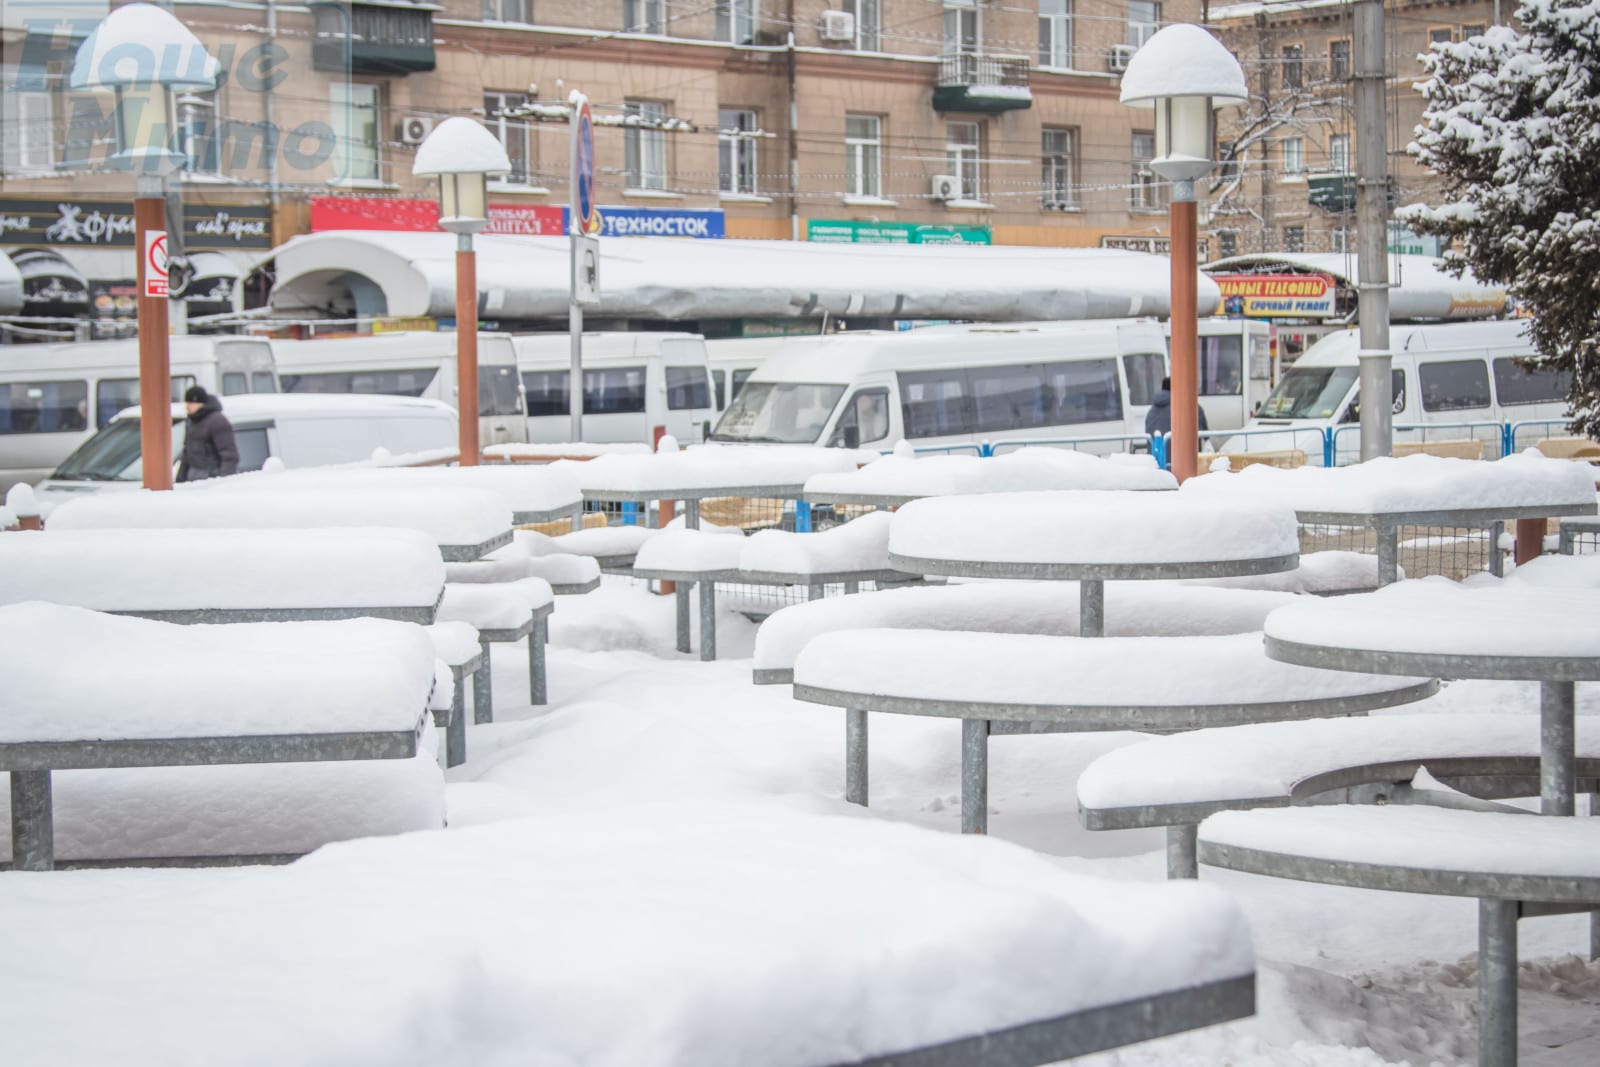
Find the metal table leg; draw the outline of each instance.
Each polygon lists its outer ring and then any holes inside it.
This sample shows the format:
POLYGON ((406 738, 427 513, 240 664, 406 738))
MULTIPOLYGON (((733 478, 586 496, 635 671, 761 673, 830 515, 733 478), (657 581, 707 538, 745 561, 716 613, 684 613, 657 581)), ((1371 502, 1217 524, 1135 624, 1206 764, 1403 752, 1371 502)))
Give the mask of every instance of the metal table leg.
POLYGON ((491 670, 490 644, 486 641, 480 641, 482 656, 482 664, 473 674, 474 722, 479 724, 493 722, 493 700, 491 670))
POLYGON ((1479 1067, 1514 1067, 1517 1062, 1517 962, 1518 956, 1517 903, 1512 901, 1485 899, 1479 901, 1479 1067))
POLYGON ((1198 824, 1167 826, 1166 854, 1168 879, 1194 879, 1198 877, 1197 847, 1198 824))
POLYGON ((715 581, 706 580, 699 583, 699 596, 700 660, 705 661, 714 661, 717 657, 716 636, 715 581))
POLYGON ((1102 579, 1081 579, 1079 583, 1080 607, 1080 629, 1079 633, 1081 637, 1100 637, 1104 635, 1104 584, 1102 579))
POLYGON ((548 703, 546 651, 548 640, 548 617, 542 616, 535 619, 528 637, 530 692, 530 702, 534 705, 544 705, 548 703))
POLYGON ((1500 541, 1504 531, 1504 523, 1501 519, 1489 524, 1489 544, 1488 565, 1489 573, 1496 577, 1504 577, 1504 558, 1500 548, 1500 541))
POLYGON ((451 716, 446 729, 446 767, 455 767, 465 762, 466 756, 465 684, 464 677, 457 677, 454 682, 451 716))
POLYGON ((868 756, 869 748, 867 711, 849 707, 846 711, 846 776, 845 799, 850 803, 857 804, 864 807, 868 805, 868 756))
POLYGON ((1378 563, 1378 579, 1380 585, 1392 584, 1398 580, 1398 527, 1392 524, 1382 523, 1375 526, 1378 563))
POLYGON ((1541 681, 1541 812, 1545 815, 1573 815, 1575 811, 1575 683, 1571 681, 1559 682, 1541 681))
POLYGON ((10 774, 11 821, 14 869, 24 871, 52 871, 54 864, 53 839, 53 812, 51 772, 47 770, 20 771, 12 770, 10 774))
POLYGON ((683 654, 692 651, 690 635, 691 627, 690 619, 691 611, 690 593, 695 583, 689 582, 677 582, 675 592, 676 622, 676 649, 683 654))
POLYGON ((987 753, 990 724, 988 720, 964 720, 962 722, 962 833, 987 834, 987 753))

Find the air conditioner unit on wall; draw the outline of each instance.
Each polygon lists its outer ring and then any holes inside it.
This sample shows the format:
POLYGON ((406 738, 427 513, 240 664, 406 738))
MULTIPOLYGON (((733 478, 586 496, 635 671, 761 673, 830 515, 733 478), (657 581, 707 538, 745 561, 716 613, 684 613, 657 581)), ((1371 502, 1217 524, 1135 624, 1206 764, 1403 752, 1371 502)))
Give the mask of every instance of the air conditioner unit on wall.
POLYGON ((1137 50, 1137 46, 1128 44, 1118 44, 1112 46, 1108 63, 1110 71, 1117 72, 1126 71, 1129 63, 1137 50))
POLYGON ((960 198, 960 182, 957 176, 949 175, 934 175, 931 180, 931 194, 936 200, 949 201, 960 198))
POLYGON ((397 125, 397 139, 404 144, 420 144, 429 134, 433 130, 434 122, 432 118, 414 116, 401 119, 397 125))
POLYGON ((855 37, 855 17, 852 12, 837 10, 828 10, 823 13, 820 31, 821 38, 826 41, 843 42, 852 42, 855 37))

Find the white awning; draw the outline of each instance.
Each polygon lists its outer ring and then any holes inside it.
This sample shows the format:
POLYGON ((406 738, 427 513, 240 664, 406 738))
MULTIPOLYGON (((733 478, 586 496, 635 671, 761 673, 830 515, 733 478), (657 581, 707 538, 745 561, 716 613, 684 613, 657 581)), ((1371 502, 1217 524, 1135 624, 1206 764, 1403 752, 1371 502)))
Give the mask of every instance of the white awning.
MULTIPOLYGON (((1443 269, 1443 261, 1425 255, 1387 255, 1390 277, 1390 318, 1394 321, 1479 319, 1505 313, 1509 296, 1504 288, 1480 283, 1468 272, 1458 279, 1443 269)), ((1318 273, 1333 276, 1339 286, 1355 292, 1359 274, 1359 257, 1353 253, 1265 253, 1228 257, 1203 266, 1208 273, 1318 273)))
MULTIPOLYGON (((603 240, 600 267, 601 303, 590 314, 665 320, 754 317, 793 318, 847 317, 1008 321, 1165 316, 1169 313, 1170 262, 1164 257, 1108 249, 927 245, 907 246, 819 244, 783 241, 693 240, 641 237, 603 240)), ((333 312, 366 316, 453 316, 456 238, 448 234, 350 230, 298 236, 275 250, 276 280, 270 304, 280 316, 333 312)), ((566 238, 480 234, 475 240, 481 309, 486 318, 565 320, 569 301, 569 246, 566 238)), ((1202 275, 1197 280, 1201 308, 1215 308, 1221 297, 1214 283, 1202 275)))

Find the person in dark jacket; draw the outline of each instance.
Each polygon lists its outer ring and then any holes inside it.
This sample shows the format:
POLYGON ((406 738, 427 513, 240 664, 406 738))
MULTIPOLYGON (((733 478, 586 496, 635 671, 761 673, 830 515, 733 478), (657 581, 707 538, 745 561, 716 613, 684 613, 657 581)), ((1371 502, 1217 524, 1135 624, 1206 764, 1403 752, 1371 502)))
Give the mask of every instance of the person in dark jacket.
POLYGON ((232 425, 223 413, 220 401, 197 385, 189 388, 184 395, 188 416, 177 482, 195 481, 237 473, 239 458, 232 425))
MULTIPOLYGON (((1171 381, 1169 376, 1162 380, 1161 386, 1153 398, 1145 419, 1145 433, 1149 435, 1171 432, 1171 381)), ((1198 430, 1203 431, 1208 430, 1207 420, 1202 407, 1198 411, 1198 430)))

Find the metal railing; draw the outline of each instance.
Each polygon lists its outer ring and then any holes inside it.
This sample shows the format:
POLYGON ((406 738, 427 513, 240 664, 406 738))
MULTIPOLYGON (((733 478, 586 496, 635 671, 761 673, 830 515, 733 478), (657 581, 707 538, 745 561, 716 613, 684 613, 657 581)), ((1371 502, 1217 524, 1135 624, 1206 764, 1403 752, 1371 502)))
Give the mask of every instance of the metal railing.
MULTIPOLYGON (((1394 425, 1393 430, 1395 444, 1418 442, 1423 443, 1465 439, 1482 441, 1484 445, 1483 459, 1497 459, 1506 454, 1507 424, 1489 421, 1462 421, 1452 422, 1394 425)), ((1330 437, 1328 465, 1343 465, 1360 461, 1359 437, 1360 424, 1350 424, 1333 428, 1330 437)))
POLYGON ((1143 434, 1123 434, 1119 435, 1098 435, 1079 437, 1027 439, 1005 439, 983 443, 980 455, 987 457, 999 456, 1004 452, 1032 446, 1065 447, 1075 450, 1086 450, 1100 454, 1111 452, 1155 453, 1154 437, 1143 434), (1127 445, 1131 447, 1114 448, 1097 448, 1102 445, 1127 445))
POLYGON ((972 86, 1003 86, 1025 88, 1029 85, 1029 60, 1024 57, 958 53, 942 55, 937 85, 942 88, 952 88, 972 86))

